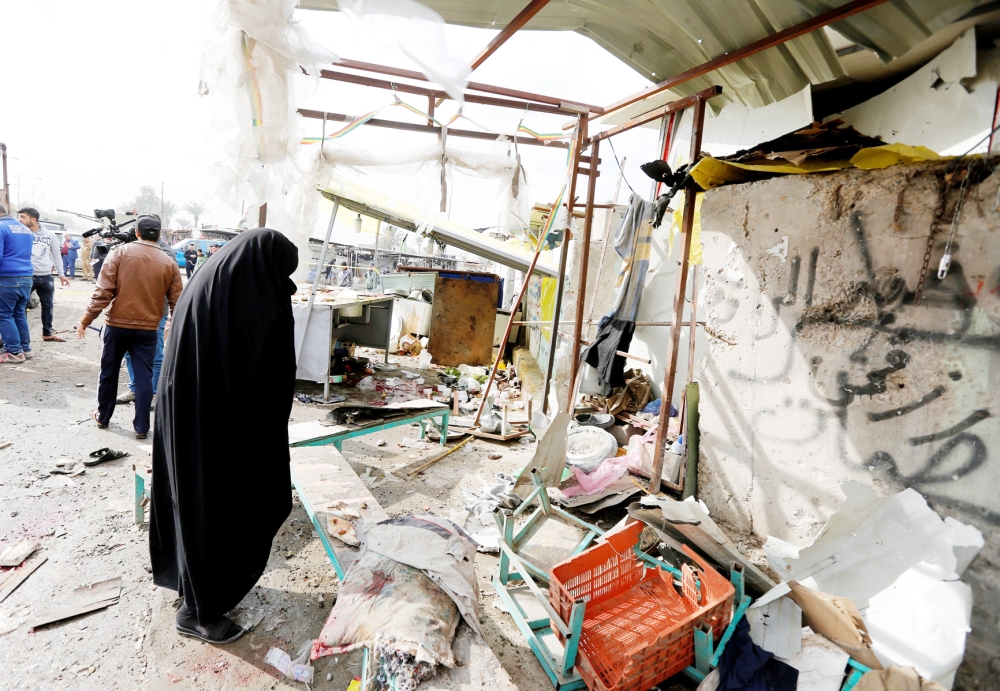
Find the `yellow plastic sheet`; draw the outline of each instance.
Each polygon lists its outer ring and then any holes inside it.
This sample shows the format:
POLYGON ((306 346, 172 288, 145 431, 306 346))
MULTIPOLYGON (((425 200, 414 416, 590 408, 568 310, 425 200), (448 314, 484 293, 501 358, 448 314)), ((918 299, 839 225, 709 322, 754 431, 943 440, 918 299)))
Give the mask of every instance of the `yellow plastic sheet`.
POLYGON ((866 148, 859 151, 849 160, 807 160, 798 165, 783 160, 762 162, 751 164, 731 162, 707 157, 700 160, 691 171, 692 177, 702 189, 706 190, 723 185, 755 180, 760 178, 754 173, 783 174, 804 174, 833 171, 851 167, 869 170, 885 168, 896 164, 909 164, 926 161, 946 160, 951 157, 942 157, 926 147, 895 143, 882 146, 866 148))
MULTIPOLYGON (((703 258, 703 245, 701 239, 701 210, 704 194, 699 192, 696 197, 692 231, 691 245, 689 255, 689 264, 694 265, 702 264, 703 258)), ((677 209, 673 215, 674 222, 671 226, 668 238, 668 258, 672 252, 675 234, 679 234, 683 217, 685 197, 682 193, 674 198, 679 200, 677 209)))
POLYGON ((903 164, 934 160, 943 160, 950 157, 942 157, 926 147, 920 146, 910 146, 898 143, 863 149, 858 152, 850 161, 855 167, 862 169, 879 169, 902 163, 903 164))

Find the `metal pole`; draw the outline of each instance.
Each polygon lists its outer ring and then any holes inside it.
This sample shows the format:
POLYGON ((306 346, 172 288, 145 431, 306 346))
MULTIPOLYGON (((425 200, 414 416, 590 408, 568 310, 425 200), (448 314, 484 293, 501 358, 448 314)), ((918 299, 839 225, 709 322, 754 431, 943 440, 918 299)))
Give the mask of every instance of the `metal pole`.
MULTIPOLYGON (((318 286, 320 274, 323 268, 327 249, 334 225, 337 213, 339 209, 339 198, 334 201, 333 211, 332 211, 325 236, 324 242, 321 248, 319 260, 313 282, 312 288, 307 307, 305 328, 303 330, 303 339, 307 333, 312 314, 312 310, 318 286)), ((324 382, 324 402, 329 402, 329 357, 327 357, 327 375, 324 382)), ((298 360, 298 352, 296 355, 298 360)))
POLYGON ((8 180, 7 161, 7 148, 4 143, 0 143, 0 152, 2 152, 2 162, 3 184, 4 204, 7 208, 8 213, 13 214, 13 210, 10 203, 10 196, 8 180))
MULTIPOLYGON (((552 327, 550 331, 550 348, 547 367, 545 374, 545 383, 543 397, 543 414, 547 413, 548 396, 550 389, 554 366, 555 353, 558 337, 557 333, 562 303, 569 246, 572 234, 574 200, 576 192, 576 185, 583 145, 587 141, 586 116, 582 114, 578 117, 577 130, 577 141, 570 169, 569 193, 567 199, 567 222, 560 259, 559 272, 555 306, 552 327)), ((551 213, 557 214, 559 209, 554 207, 551 213)), ((591 166, 595 159, 591 156, 591 166)))
MULTIPOLYGON (((669 412, 672 401, 676 371, 680 348, 680 327, 672 327, 670 332, 671 340, 670 356, 664 374, 659 421, 655 441, 655 451, 650 488, 650 492, 655 494, 660 491, 663 457, 664 438, 669 420, 669 412)), ((692 180, 685 190, 685 203, 681 228, 683 241, 682 245, 681 260, 675 292, 673 323, 678 324, 682 323, 690 256, 691 240, 698 187, 692 180)), ((696 161, 701 149, 705 110, 705 101, 699 98, 694 106, 690 153, 689 157, 692 162, 696 161)))
POLYGON ((572 413, 575 404, 573 388, 580 362, 580 350, 589 262, 589 255, 594 212, 594 204, 598 171, 599 141, 595 141, 590 152, 591 162, 589 167, 588 194, 584 222, 582 245, 582 256, 579 271, 579 286, 577 292, 576 315, 572 345, 571 369, 569 399, 567 406, 567 413, 572 413))

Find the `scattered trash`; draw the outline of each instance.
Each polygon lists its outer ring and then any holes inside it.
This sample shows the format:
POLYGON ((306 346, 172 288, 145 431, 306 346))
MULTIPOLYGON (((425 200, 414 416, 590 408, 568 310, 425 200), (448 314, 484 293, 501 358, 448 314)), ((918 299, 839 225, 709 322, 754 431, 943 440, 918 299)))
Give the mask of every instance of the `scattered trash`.
POLYGON ((943 691, 943 687, 935 682, 921 678, 913 667, 891 666, 882 670, 872 670, 865 673, 855 687, 856 691, 943 691))
MULTIPOLYGON (((750 635, 752 640, 763 649, 774 654, 780 658, 792 658, 800 653, 802 645, 802 610, 791 598, 779 596, 786 591, 776 587, 752 604, 745 614, 750 626, 750 635)), ((840 670, 846 665, 846 659, 840 670)))
MULTIPOLYGON (((943 520, 928 506, 923 496, 911 489, 881 497, 863 483, 852 481, 840 484, 846 498, 810 545, 800 549, 770 536, 764 546, 769 564, 791 584, 792 596, 803 610, 803 621, 818 633, 832 637, 815 624, 800 595, 803 587, 820 591, 816 597, 846 599, 864 612, 873 652, 885 664, 915 668, 919 675, 949 690, 964 655, 966 634, 971 630, 972 591, 958 579, 983 544, 980 532, 953 519, 943 520)), ((874 666, 848 650, 862 665, 874 666)))
POLYGON ((47 561, 47 557, 36 554, 25 563, 19 567, 7 572, 0 580, 0 604, 38 568, 47 561))
POLYGON ((488 459, 493 460, 498 460, 502 458, 502 454, 496 453, 490 453, 492 454, 488 454, 488 459))
POLYGON ((387 445, 387 442, 383 439, 377 439, 375 445, 378 447, 383 447, 387 445))
POLYGON ((0 553, 0 567, 17 567, 39 548, 39 543, 26 539, 22 539, 8 547, 0 553))
POLYGON ((775 658, 774 654, 764 650, 755 644, 749 634, 750 628, 746 618, 741 618, 737 624, 734 634, 726 644, 718 663, 719 680, 718 691, 796 691, 799 674, 797 669, 775 658))
POLYGON ((51 475, 61 474, 63 475, 76 476, 86 472, 86 467, 83 463, 77 462, 66 462, 56 464, 54 468, 48 471, 51 475))
POLYGON ((75 387, 80 388, 84 387, 86 385, 83 383, 75 383, 75 387))
POLYGON ((121 578, 113 578, 74 590, 65 604, 38 617, 31 625, 32 630, 66 619, 102 609, 118 603, 121 591, 121 578))
POLYGON ((0 450, 4 449, 12 445, 14 443, 12 442, 6 441, 8 442, 0 442, 0 450))
POLYGON ((597 413, 591 414, 588 413, 575 416, 575 421, 582 426, 592 426, 604 429, 609 427, 614 424, 615 420, 613 415, 602 413, 597 413))
POLYGON ((361 391, 376 391, 376 385, 375 381, 372 376, 367 376, 361 380, 357 383, 356 388, 361 391))
POLYGON ((90 467, 108 461, 115 460, 129 456, 130 452, 114 450, 108 447, 104 447, 89 454, 89 460, 83 460, 85 466, 90 467))
POLYGON ((431 444, 427 442, 408 438, 403 438, 397 445, 402 448, 429 449, 431 448, 431 444))
POLYGON ((308 656, 308 651, 293 662, 290 656, 279 648, 271 648, 266 655, 265 661, 284 675, 289 678, 309 684, 313 683, 314 673, 314 668, 310 665, 305 663, 308 656))

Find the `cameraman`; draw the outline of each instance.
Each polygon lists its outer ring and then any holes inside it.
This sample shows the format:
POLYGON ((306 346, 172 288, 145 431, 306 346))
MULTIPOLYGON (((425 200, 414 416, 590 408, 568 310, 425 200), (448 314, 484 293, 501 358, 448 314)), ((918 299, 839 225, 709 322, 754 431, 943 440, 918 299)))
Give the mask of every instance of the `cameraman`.
POLYGON ((129 353, 135 375, 136 407, 133 423, 136 439, 146 439, 149 429, 150 404, 152 397, 152 369, 157 340, 157 331, 162 316, 165 297, 172 313, 182 290, 182 281, 177 263, 163 253, 157 244, 160 236, 161 222, 154 214, 139 217, 136 226, 137 241, 120 245, 108 253, 89 306, 77 326, 78 338, 84 338, 87 326, 107 308, 98 395, 98 409, 90 413, 100 429, 107 429, 115 408, 119 372, 124 354, 129 353))

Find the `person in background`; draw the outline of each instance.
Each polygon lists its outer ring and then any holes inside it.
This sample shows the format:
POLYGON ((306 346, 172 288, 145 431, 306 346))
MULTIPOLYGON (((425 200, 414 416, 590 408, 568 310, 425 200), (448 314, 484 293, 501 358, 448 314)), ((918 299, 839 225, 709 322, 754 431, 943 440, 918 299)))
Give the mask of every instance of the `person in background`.
MULTIPOLYGON (((155 408, 155 401, 163 358, 165 330, 169 315, 169 305, 164 299, 163 314, 157 330, 157 340, 152 365, 152 391, 153 395, 150 405, 151 410, 155 408)), ((136 397, 135 375, 130 354, 126 351, 125 362, 129 379, 127 391, 116 399, 116 404, 126 404, 134 402, 136 397)), ((175 253, 162 234, 156 243, 171 261, 175 261, 175 253)))
POLYGON ((342 262, 340 272, 338 273, 337 284, 342 287, 351 287, 353 284, 353 272, 348 267, 347 262, 342 262))
POLYGON ((99 278, 102 267, 107 254, 107 245, 102 238, 98 237, 93 243, 90 255, 90 262, 94 273, 95 281, 99 278))
POLYGON ((64 240, 62 248, 64 267, 63 275, 75 279, 75 263, 78 257, 78 252, 80 249, 80 243, 70 236, 68 232, 64 234, 64 240))
POLYGON ((59 272, 61 260, 60 246, 54 232, 39 226, 39 212, 30 206, 18 210, 18 220, 32 231, 33 237, 32 254, 31 258, 33 271, 32 288, 38 295, 41 306, 41 314, 43 341, 61 342, 65 340, 54 333, 52 325, 54 301, 54 276, 58 276, 62 286, 69 286, 69 280, 59 272))
POLYGON ((195 271, 197 271, 207 260, 208 258, 200 248, 197 252, 197 258, 196 262, 195 271))
POLYGON ((216 253, 219 248, 219 245, 211 245, 209 248, 209 255, 210 257, 216 253))
POLYGON ((186 277, 190 279, 194 273, 198 258, 198 253, 195 249, 194 243, 190 243, 185 251, 183 255, 185 262, 186 277))
POLYGON ((157 339, 156 333, 162 316, 164 298, 172 311, 181 293, 182 281, 176 260, 166 257, 157 245, 161 227, 159 218, 154 215, 139 216, 136 225, 137 241, 116 246, 107 256, 90 303, 76 327, 78 338, 84 338, 87 327, 107 308, 98 392, 98 408, 90 413, 100 429, 107 429, 114 411, 121 362, 126 352, 130 353, 135 374, 136 402, 133 426, 137 439, 146 439, 150 425, 149 416, 152 397, 152 367, 157 339))
POLYGON ((93 264, 91 260, 92 247, 94 242, 92 237, 84 237, 80 254, 82 258, 82 268, 83 280, 94 281, 94 273, 93 264))
POLYGON ((369 266, 364 276, 367 290, 369 293, 381 289, 381 275, 375 267, 374 261, 369 266))
POLYGON ((267 566, 274 538, 291 511, 288 424, 295 384, 294 322, 290 299, 296 288, 290 277, 299 262, 296 246, 278 231, 263 228, 242 232, 199 271, 199 280, 188 284, 175 310, 166 350, 153 441, 149 544, 153 583, 183 595, 183 605, 176 611, 175 628, 179 634, 215 643, 229 643, 240 637, 245 629, 225 616, 254 586, 267 566))
POLYGON ((19 364, 32 357, 26 312, 27 304, 31 292, 33 271, 32 262, 33 235, 31 230, 8 214, 7 208, 0 204, 0 333, 5 349, 0 355, 0 364, 19 364))

